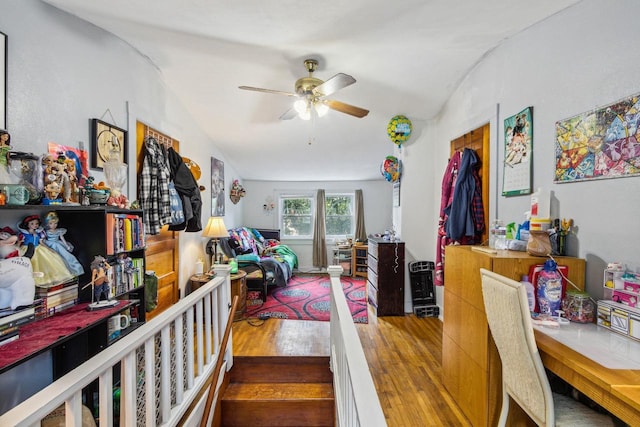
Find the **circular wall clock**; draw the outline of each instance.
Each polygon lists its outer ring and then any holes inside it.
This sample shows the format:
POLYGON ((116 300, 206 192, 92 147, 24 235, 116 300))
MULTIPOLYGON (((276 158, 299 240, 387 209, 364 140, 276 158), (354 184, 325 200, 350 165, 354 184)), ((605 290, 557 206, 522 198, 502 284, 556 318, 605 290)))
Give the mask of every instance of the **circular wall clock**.
POLYGON ((127 163, 127 131, 98 119, 92 119, 91 124, 92 124, 91 131, 92 136, 91 145, 91 168, 102 169, 105 163, 109 161, 114 153, 118 153, 118 160, 122 163, 127 163))
POLYGON ((117 136, 110 128, 99 133, 97 139, 97 151, 101 161, 106 162, 110 159, 111 153, 114 151, 121 154, 122 152, 122 144, 117 136))

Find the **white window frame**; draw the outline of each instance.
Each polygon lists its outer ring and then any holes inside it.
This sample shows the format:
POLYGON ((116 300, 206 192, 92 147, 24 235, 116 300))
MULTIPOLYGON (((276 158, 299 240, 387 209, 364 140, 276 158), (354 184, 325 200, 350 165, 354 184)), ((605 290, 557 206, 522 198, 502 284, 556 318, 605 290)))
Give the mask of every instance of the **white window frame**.
MULTIPOLYGON (((325 194, 325 200, 331 197, 349 197, 351 200, 351 229, 349 233, 336 235, 330 234, 326 234, 326 238, 331 239, 331 238, 336 239, 345 238, 345 239, 349 236, 353 236, 355 232, 355 224, 356 220, 355 207, 355 192, 332 192, 325 194)), ((328 216, 325 211, 325 228, 326 226, 326 220, 328 216)))
POLYGON ((296 240, 309 239, 313 239, 313 225, 315 220, 316 200, 315 194, 308 192, 282 192, 278 197, 279 210, 278 217, 278 225, 281 232, 281 239, 291 239, 296 240), (283 220, 284 200, 287 199, 311 199, 310 214, 312 227, 311 230, 311 234, 307 235, 298 235, 294 236, 285 234, 285 228, 283 224, 283 220))

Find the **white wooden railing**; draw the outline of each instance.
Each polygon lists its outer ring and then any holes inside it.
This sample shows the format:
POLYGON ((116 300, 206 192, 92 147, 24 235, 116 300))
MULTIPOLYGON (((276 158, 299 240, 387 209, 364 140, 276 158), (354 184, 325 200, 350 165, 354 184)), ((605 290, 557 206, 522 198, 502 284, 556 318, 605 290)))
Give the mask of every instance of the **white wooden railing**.
MULTIPOLYGON (((120 426, 176 426, 181 421, 184 426, 198 426, 204 410, 206 395, 198 394, 215 368, 230 306, 230 291, 229 266, 222 265, 216 268, 217 277, 178 302, 142 327, 125 336, 91 359, 0 417, 0 426, 39 426, 41 420, 60 405, 64 404, 67 416, 65 426, 81 426, 82 406, 82 390, 92 382, 98 380, 99 426, 114 426, 113 397, 114 367, 120 365, 120 426), (187 330, 187 325, 195 325, 195 333, 187 330), (195 406, 190 405, 197 399, 195 406)), ((341 266, 332 266, 328 268, 331 284, 331 313, 330 328, 331 368, 333 373, 336 402, 337 425, 341 427, 375 427, 387 425, 357 332, 345 299, 340 279, 341 266)), ((217 394, 224 374, 233 364, 231 336, 224 355, 224 363, 215 388, 217 394)))
MULTIPOLYGON (((99 426, 114 426, 113 409, 114 367, 120 365, 120 426, 176 426, 186 414, 185 426, 198 425, 202 416, 206 395, 200 397, 193 411, 186 413, 211 374, 220 355, 219 344, 223 337, 230 305, 230 267, 223 265, 216 269, 216 278, 179 301, 160 315, 116 342, 94 357, 22 403, 0 416, 0 426, 39 426, 42 418, 64 403, 66 411, 66 426, 81 426, 82 408, 82 390, 93 381, 98 380, 99 426), (194 325, 195 331, 188 326, 194 325)), ((231 338, 224 353, 225 364, 216 382, 218 391, 223 375, 232 365, 231 338)))
POLYGON ((338 427, 381 427, 387 425, 359 337, 346 301, 340 278, 343 269, 339 266, 328 266, 331 284, 330 344, 331 354, 331 367, 333 374, 337 423, 338 427))

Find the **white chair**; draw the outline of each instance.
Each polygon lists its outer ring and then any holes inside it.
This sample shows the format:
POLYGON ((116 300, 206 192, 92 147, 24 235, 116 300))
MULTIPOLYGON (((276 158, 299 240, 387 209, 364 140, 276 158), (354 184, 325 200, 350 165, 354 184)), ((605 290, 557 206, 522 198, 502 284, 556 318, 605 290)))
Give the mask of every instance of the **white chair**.
POLYGON ((506 426, 511 397, 531 418, 538 426, 614 426, 610 417, 596 412, 576 401, 560 394, 552 393, 549 382, 536 345, 528 304, 525 286, 521 283, 484 269, 480 269, 482 281, 482 289, 487 320, 502 362, 502 383, 503 395, 502 408, 498 426, 506 426))

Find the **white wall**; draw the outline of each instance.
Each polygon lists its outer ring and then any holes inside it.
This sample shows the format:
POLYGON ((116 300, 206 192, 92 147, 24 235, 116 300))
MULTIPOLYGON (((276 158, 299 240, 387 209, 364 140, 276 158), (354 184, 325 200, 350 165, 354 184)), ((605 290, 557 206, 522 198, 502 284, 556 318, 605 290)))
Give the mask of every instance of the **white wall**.
POLYGON ((441 180, 449 154, 449 141, 485 123, 490 122, 492 151, 491 168, 491 218, 521 222, 530 202, 529 196, 505 198, 501 196, 503 147, 503 120, 529 106, 533 106, 534 136, 533 187, 542 187, 553 193, 552 216, 574 218, 577 232, 569 241, 568 254, 587 259, 587 289, 592 296, 601 298, 603 270, 608 262, 617 261, 624 263, 633 270, 639 270, 638 245, 640 234, 638 215, 640 211, 640 177, 633 177, 562 184, 553 184, 555 122, 640 92, 640 56, 636 45, 640 35, 640 27, 627 24, 630 17, 640 15, 640 3, 633 0, 586 0, 513 37, 491 52, 475 67, 461 84, 437 119, 430 123, 417 141, 405 148, 403 188, 411 188, 412 198, 405 198, 401 208, 402 228, 412 233, 402 233, 409 252, 416 258, 434 260, 441 180))
MULTIPOLYGON (((259 228, 278 228, 278 196, 280 192, 297 191, 308 191, 315 195, 316 189, 323 189, 328 193, 333 192, 362 190, 365 210, 365 223, 367 234, 382 233, 392 225, 391 213, 391 199, 392 185, 382 178, 378 180, 354 181, 294 182, 245 180, 241 182, 247 191, 247 195, 238 203, 244 206, 243 223, 241 225, 259 228), (277 204, 273 212, 265 212, 263 206, 269 196, 277 204)), ((282 240, 290 247, 297 253, 301 272, 313 270, 312 244, 311 240, 282 240)), ((331 245, 328 243, 328 260, 331 264, 331 245)))
MULTIPOLYGON (((197 161, 202 169, 201 184, 208 188, 203 194, 203 227, 210 214, 210 156, 225 160, 224 155, 217 150, 214 142, 206 137, 176 98, 163 84, 157 69, 145 58, 121 40, 106 32, 36 0, 0 0, 0 30, 8 35, 7 124, 14 150, 42 154, 46 152, 48 141, 77 147, 80 142, 89 149, 89 118, 99 118, 130 131, 128 156, 130 167, 128 197, 135 200, 135 122, 139 120, 181 141, 180 153, 197 161)), ((193 271, 198 257, 205 257, 204 248, 206 241, 199 233, 182 233, 180 237, 180 252, 181 264, 179 284, 184 287, 193 271)), ((239 223, 242 216, 242 206, 236 207, 227 200, 225 221, 230 224, 239 223)), ((226 188, 228 194, 234 170, 230 162, 225 162, 226 188)), ((103 179, 102 172, 91 170, 98 181, 103 179)), ((73 224, 62 224, 69 228, 73 224)))

